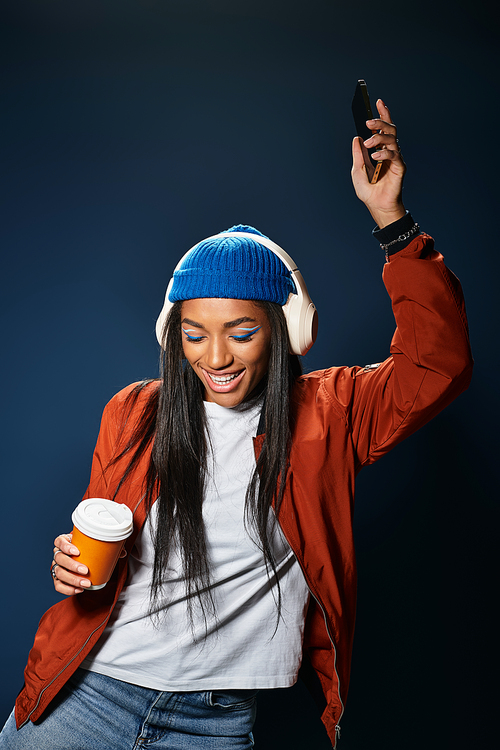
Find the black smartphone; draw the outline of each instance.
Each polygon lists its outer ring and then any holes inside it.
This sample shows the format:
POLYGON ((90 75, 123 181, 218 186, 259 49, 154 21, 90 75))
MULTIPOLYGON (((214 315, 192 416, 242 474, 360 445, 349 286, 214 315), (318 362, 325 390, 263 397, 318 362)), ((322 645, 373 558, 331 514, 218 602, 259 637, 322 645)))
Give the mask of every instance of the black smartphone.
MULTIPOLYGON (((373 119, 373 115, 368 92, 367 86, 364 80, 360 79, 357 83, 352 103, 352 108, 356 129, 357 135, 361 137, 363 141, 367 140, 373 133, 366 125, 366 120, 373 119)), ((376 184, 382 166, 382 162, 378 162, 372 159, 371 154, 375 152, 378 148, 367 149, 362 143, 362 148, 367 175, 371 184, 376 184)))

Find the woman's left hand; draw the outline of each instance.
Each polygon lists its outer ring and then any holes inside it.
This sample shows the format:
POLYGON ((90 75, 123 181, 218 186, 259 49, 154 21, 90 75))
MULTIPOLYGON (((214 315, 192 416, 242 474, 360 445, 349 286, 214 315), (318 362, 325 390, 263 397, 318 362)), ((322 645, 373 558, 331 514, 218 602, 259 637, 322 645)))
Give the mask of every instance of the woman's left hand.
POLYGON ((356 137, 353 142, 353 158, 352 177, 354 188, 359 199, 364 202, 379 228, 383 227, 403 217, 405 213, 402 197, 402 185, 406 167, 401 155, 397 138, 397 130, 391 118, 390 111, 380 98, 376 104, 380 118, 367 121, 367 126, 375 133, 363 143, 367 148, 380 147, 372 156, 377 161, 384 162, 377 182, 373 186, 368 180, 361 147, 361 138, 356 137))

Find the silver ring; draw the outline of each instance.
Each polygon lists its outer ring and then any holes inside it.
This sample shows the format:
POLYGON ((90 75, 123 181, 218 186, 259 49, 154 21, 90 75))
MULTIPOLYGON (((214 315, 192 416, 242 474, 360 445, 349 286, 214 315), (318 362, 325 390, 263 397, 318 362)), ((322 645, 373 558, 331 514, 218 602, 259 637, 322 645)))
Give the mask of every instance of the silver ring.
POLYGON ((55 561, 51 567, 51 574, 54 580, 58 579, 55 573, 55 568, 57 567, 57 563, 55 561))

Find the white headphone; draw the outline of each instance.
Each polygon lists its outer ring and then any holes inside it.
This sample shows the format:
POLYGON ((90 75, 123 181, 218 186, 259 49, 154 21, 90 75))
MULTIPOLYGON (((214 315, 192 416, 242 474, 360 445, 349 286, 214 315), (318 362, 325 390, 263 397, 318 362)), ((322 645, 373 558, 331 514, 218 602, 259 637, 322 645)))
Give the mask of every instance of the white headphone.
MULTIPOLYGON (((318 318, 317 311, 309 295, 303 277, 291 257, 279 246, 268 238, 253 233, 237 232, 225 232, 207 238, 203 241, 229 237, 244 238, 249 238, 266 247, 279 257, 291 274, 297 293, 290 293, 286 303, 282 307, 287 325, 291 354, 304 355, 313 345, 317 336, 318 318)), ((173 275, 167 287, 164 304, 156 324, 156 335, 161 346, 164 326, 169 312, 174 303, 170 302, 169 296, 174 280, 173 275)), ((181 259, 177 265, 174 272, 179 269, 187 255, 201 243, 196 243, 181 259)))

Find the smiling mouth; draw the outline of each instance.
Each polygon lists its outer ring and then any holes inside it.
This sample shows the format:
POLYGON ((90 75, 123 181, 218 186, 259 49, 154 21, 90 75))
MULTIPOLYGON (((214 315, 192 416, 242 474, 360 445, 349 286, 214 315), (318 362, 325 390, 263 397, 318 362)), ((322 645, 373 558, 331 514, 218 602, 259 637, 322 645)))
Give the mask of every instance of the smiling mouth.
POLYGON ((225 376, 216 376, 210 373, 207 373, 212 381, 217 384, 225 384, 230 382, 236 378, 239 373, 225 376))
POLYGON ((209 387, 216 392, 228 392, 238 385, 242 378, 245 372, 245 369, 235 373, 217 375, 214 373, 210 373, 202 368, 206 380, 209 387))

